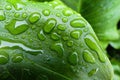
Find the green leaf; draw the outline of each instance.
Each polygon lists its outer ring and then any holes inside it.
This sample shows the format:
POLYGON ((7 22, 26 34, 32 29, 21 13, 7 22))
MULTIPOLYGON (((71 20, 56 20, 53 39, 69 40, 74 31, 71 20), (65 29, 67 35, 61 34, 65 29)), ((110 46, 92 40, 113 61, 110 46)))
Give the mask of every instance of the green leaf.
POLYGON ((18 2, 15 0, 0 0, 0 6, 2 14, 1 13, 0 30, 0 80, 96 80, 94 79, 99 80, 99 79, 104 80, 111 80, 113 77, 113 69, 111 64, 109 60, 102 49, 96 36, 91 26, 90 25, 82 16, 65 5, 60 1, 59 0, 55 0, 48 2, 27 1, 23 2, 25 0, 19 0, 18 2), (25 26, 22 25, 24 24, 25 26))
POLYGON ((119 2, 120 4, 120 0, 95 0, 97 1, 89 0, 83 0, 82 3, 81 13, 84 18, 88 20, 92 26, 96 34, 100 40, 104 41, 104 40, 106 41, 115 40, 119 38, 119 37, 117 29, 117 25, 116 27, 118 20, 119 22, 120 16, 120 7, 119 2))

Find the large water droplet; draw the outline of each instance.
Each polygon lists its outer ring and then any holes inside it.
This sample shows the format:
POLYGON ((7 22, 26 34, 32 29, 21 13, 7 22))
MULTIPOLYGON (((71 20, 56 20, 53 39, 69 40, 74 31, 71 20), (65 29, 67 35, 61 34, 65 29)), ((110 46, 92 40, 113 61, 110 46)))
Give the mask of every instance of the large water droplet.
POLYGON ((23 59, 23 55, 21 54, 13 54, 12 61, 12 62, 16 63, 20 63, 23 59))
POLYGON ((53 44, 50 48, 52 48, 50 49, 57 52, 58 57, 62 57, 63 55, 64 49, 62 43, 57 43, 53 44))
POLYGON ((29 27, 26 21, 21 21, 11 20, 11 22, 5 26, 6 28, 10 33, 15 35, 25 32, 29 27))
POLYGON ((73 14, 73 11, 66 9, 62 11, 65 16, 69 16, 73 14))
POLYGON ((0 21, 6 20, 5 19, 5 15, 3 11, 4 10, 0 10, 0 21))
POLYGON ((94 76, 92 75, 96 74, 99 69, 98 68, 96 69, 92 69, 88 74, 89 77, 94 76))
POLYGON ((44 32, 49 33, 53 30, 56 25, 57 21, 55 19, 51 18, 52 19, 48 19, 45 26, 44 27, 44 32))
POLYGON ((41 17, 39 13, 35 12, 37 13, 32 13, 29 17, 28 19, 30 23, 36 23, 40 18, 41 17))
POLYGON ((70 24, 72 27, 77 28, 82 28, 86 26, 86 22, 82 19, 75 19, 71 21, 70 24))
POLYGON ((7 10, 11 10, 12 8, 12 6, 10 5, 6 5, 5 8, 7 10))
POLYGON ((46 9, 45 10, 44 9, 42 13, 46 16, 49 16, 50 14, 50 10, 46 9))
POLYGON ((38 38, 43 41, 47 38, 45 36, 43 32, 44 31, 40 31, 40 33, 38 33, 38 38))
POLYGON ((72 65, 76 65, 78 62, 78 56, 77 52, 73 52, 68 58, 69 63, 72 65))
POLYGON ((80 31, 77 30, 75 30, 70 33, 71 37, 75 39, 79 39, 79 38, 82 33, 82 31, 78 30, 80 31))
POLYGON ((16 3, 14 6, 16 10, 22 10, 24 6, 24 5, 20 3, 16 3))
POLYGON ((51 36, 52 39, 55 40, 59 40, 60 38, 60 36, 56 33, 52 33, 51 36))
POLYGON ((56 27, 60 30, 63 31, 66 29, 66 26, 62 24, 60 24, 56 27))
POLYGON ((86 49, 83 53, 83 57, 86 62, 91 63, 95 63, 95 59, 91 53, 87 50, 86 49))
POLYGON ((8 63, 9 57, 9 55, 8 54, 4 52, 0 52, 0 64, 2 65, 8 63))
POLYGON ((106 55, 105 57, 104 53, 101 48, 93 37, 94 36, 88 35, 85 37, 85 41, 88 46, 93 50, 97 52, 99 59, 101 62, 105 62, 106 58, 106 55))

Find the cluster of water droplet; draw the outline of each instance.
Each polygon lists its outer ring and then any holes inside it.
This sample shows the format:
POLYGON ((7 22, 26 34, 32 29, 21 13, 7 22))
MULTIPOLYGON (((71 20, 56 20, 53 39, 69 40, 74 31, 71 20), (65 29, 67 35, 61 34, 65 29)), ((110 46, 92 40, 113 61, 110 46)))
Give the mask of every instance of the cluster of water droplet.
MULTIPOLYGON (((96 63, 96 59, 94 55, 92 53, 93 51, 97 53, 98 57, 101 62, 105 62, 106 60, 103 54, 103 52, 96 40, 89 30, 89 26, 87 22, 80 16, 78 16, 75 12, 70 9, 66 8, 66 6, 62 5, 58 5, 59 3, 54 1, 49 3, 50 4, 48 5, 53 7, 53 9, 41 9, 41 11, 40 12, 36 11, 37 12, 28 13, 27 11, 22 13, 16 10, 22 10, 24 11, 28 9, 23 10, 24 6, 16 3, 15 10, 14 9, 14 7, 10 5, 6 5, 5 8, 7 10, 0 10, 0 22, 8 20, 6 17, 7 16, 6 13, 8 11, 12 11, 12 10, 16 11, 14 13, 14 17, 11 19, 10 20, 5 27, 12 35, 18 35, 22 34, 27 31, 30 27, 30 25, 34 25, 35 27, 32 28, 36 28, 36 25, 43 24, 43 25, 39 31, 36 36, 39 40, 39 42, 47 43, 49 43, 45 41, 50 41, 50 45, 45 45, 49 47, 49 50, 53 51, 58 54, 57 55, 58 57, 62 57, 65 55, 64 53, 68 54, 67 60, 70 65, 74 66, 78 65, 78 64, 80 60, 80 56, 82 56, 85 62, 92 64, 94 64, 96 63), (83 48, 81 46, 77 46, 77 45, 81 45, 81 41, 83 44, 83 48), (73 50, 70 52, 69 52, 68 48, 69 49, 73 50), (19 20, 20 16, 22 16, 21 20, 19 20), (66 45, 68 49, 64 48, 66 45), (80 52, 79 51, 83 49, 84 50, 80 52), (42 24, 42 20, 44 21, 42 24), (74 48, 79 47, 76 49, 74 48), (60 13, 57 13, 59 12, 60 10, 60 13), (55 42, 53 43, 51 43, 51 42, 55 42), (80 50, 78 49, 81 48, 80 50), (55 12, 56 10, 57 12, 55 12), (52 11, 54 12, 51 12, 52 11), (51 17, 52 16, 54 17, 51 17), (73 18, 74 17, 76 18, 73 18)), ((9 58, 8 54, 6 53, 0 53, 0 64, 5 64, 8 62, 9 58)), ((12 62, 16 63, 17 62, 21 62, 23 59, 23 55, 19 54, 13 54, 12 58, 12 62)), ((98 70, 96 69, 94 69, 87 74, 90 76, 98 70)), ((32 39, 32 36, 31 37, 32 39)), ((44 48, 43 49, 44 51, 44 48)))

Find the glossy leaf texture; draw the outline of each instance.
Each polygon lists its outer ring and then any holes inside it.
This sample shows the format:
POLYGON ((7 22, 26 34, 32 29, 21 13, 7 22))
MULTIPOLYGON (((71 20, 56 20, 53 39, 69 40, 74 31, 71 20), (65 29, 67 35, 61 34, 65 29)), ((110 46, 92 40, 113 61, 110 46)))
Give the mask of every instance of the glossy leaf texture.
POLYGON ((67 7, 60 1, 59 0, 55 0, 48 2, 39 2, 23 0, 17 2, 16 0, 0 0, 0 80, 100 80, 98 79, 105 80, 112 80, 113 74, 113 70, 110 62, 99 44, 99 42, 93 30, 90 25, 81 15, 67 7))
POLYGON ((94 1, 90 0, 84 0, 82 1, 83 3, 82 2, 81 14, 89 21, 92 26, 96 34, 100 40, 104 42, 105 41, 110 41, 115 40, 119 38, 119 36, 117 28, 117 24, 120 19, 120 12, 119 8, 120 10, 120 4, 119 6, 120 0, 98 0, 94 1), (85 6, 88 5, 90 6, 85 6))

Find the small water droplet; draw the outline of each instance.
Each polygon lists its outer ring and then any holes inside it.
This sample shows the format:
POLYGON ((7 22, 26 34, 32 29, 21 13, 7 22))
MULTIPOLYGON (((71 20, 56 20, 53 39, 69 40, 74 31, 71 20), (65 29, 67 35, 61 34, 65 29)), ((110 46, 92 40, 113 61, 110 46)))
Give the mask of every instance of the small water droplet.
POLYGON ((64 36, 63 39, 64 41, 68 41, 66 40, 70 39, 66 36, 64 36))
POLYGON ((72 65, 76 65, 78 62, 78 56, 77 52, 73 52, 68 58, 69 63, 72 65))
POLYGON ((27 13, 24 12, 22 15, 23 18, 26 18, 27 17, 27 13))
POLYGON ((45 10, 44 9, 42 13, 46 16, 49 16, 50 14, 50 10, 46 9, 45 10))
POLYGON ((47 38, 45 36, 43 32, 44 31, 40 31, 40 33, 38 33, 38 38, 43 41, 47 38))
POLYGON ((64 9, 66 7, 63 5, 58 5, 53 8, 59 10, 61 9, 64 9))
POLYGON ((73 41, 68 41, 67 44, 67 46, 71 47, 72 45, 73 47, 73 41))
POLYGON ((99 69, 98 68, 96 69, 92 69, 88 74, 89 77, 94 76, 92 75, 96 74, 99 69))
POLYGON ((101 62, 105 62, 106 60, 106 55, 105 57, 104 53, 101 48, 93 37, 94 36, 88 35, 85 37, 85 41, 86 43, 89 47, 90 48, 95 51, 97 52, 99 59, 101 62))
POLYGON ((18 18, 20 15, 20 13, 16 13, 15 12, 14 17, 18 18))
POLYGON ((83 57, 86 62, 91 63, 95 63, 95 59, 91 53, 92 52, 90 52, 87 50, 86 49, 83 53, 83 57))
POLYGON ((66 29, 66 26, 62 24, 60 24, 56 27, 60 30, 63 31, 66 29))
POLYGON ((50 49, 57 52, 58 57, 62 57, 63 55, 64 49, 62 43, 57 43, 53 44, 50 48, 52 48, 50 49))
POLYGON ((82 28, 86 26, 86 22, 82 19, 75 19, 71 21, 70 24, 72 27, 77 28, 82 28))
POLYGON ((58 17, 60 17, 60 14, 58 13, 55 15, 58 17))
POLYGON ((62 21, 65 23, 69 20, 65 17, 61 19, 63 20, 62 21))
POLYGON ((11 22, 9 24, 5 25, 6 28, 10 33, 15 35, 25 32, 28 28, 29 27, 26 21, 21 21, 11 20, 11 22))
POLYGON ((32 13, 29 17, 28 19, 30 23, 36 23, 41 17, 39 13, 32 13))
POLYGON ((73 14, 73 11, 66 9, 62 11, 65 16, 69 16, 73 14))
POLYGON ((55 40, 59 40, 60 38, 60 36, 56 33, 52 33, 51 36, 52 39, 55 40))
POLYGON ((12 8, 12 6, 10 5, 6 5, 5 8, 7 10, 11 10, 12 8))
POLYGON ((75 39, 79 39, 79 38, 82 33, 82 31, 78 30, 80 31, 77 30, 75 30, 70 33, 71 37, 75 39))
POLYGON ((23 59, 23 55, 21 54, 13 54, 12 61, 12 62, 16 63, 20 63, 23 59))
POLYGON ((55 19, 51 18, 49 19, 48 19, 45 26, 44 27, 44 32, 49 33, 53 30, 56 25, 57 21, 55 19))
POLYGON ((0 10, 0 21, 6 20, 5 19, 5 15, 3 11, 4 10, 0 10))
POLYGON ((8 54, 4 52, 0 52, 0 64, 2 65, 8 63, 9 57, 9 55, 8 54))

